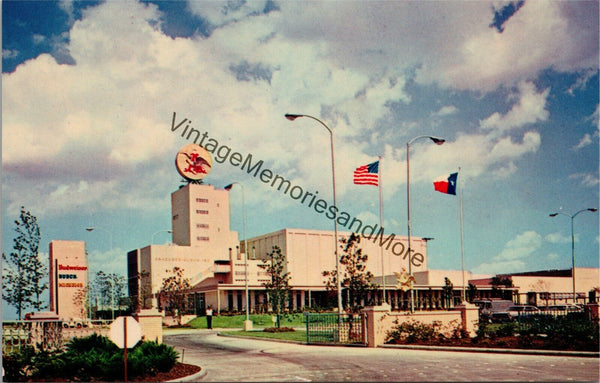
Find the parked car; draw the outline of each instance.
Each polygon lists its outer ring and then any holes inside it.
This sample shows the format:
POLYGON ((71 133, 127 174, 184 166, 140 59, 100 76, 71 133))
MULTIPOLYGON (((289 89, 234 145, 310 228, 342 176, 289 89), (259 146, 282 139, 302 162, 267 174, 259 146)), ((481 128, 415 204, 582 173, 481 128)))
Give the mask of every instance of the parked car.
POLYGON ((514 320, 512 316, 506 311, 501 311, 503 312, 495 312, 491 313, 487 319, 490 323, 502 323, 511 322, 514 320))
POLYGON ((565 315, 573 313, 583 312, 585 310, 581 307, 576 305, 570 304, 559 304, 557 305, 550 305, 546 307, 541 308, 543 314, 557 316, 565 315))
POLYGON ((534 306, 528 305, 516 305, 510 307, 506 310, 509 315, 514 319, 520 316, 525 316, 530 315, 541 314, 541 310, 534 306))
POLYGON ((63 327, 66 328, 79 328, 86 327, 89 325, 81 319, 79 318, 69 318, 68 320, 64 319, 63 320, 63 327))
POLYGON ((475 300, 473 303, 480 308, 479 309, 480 320, 485 321, 490 321, 492 313, 500 312, 504 312, 510 307, 514 305, 513 301, 508 300, 494 299, 489 300, 475 300))

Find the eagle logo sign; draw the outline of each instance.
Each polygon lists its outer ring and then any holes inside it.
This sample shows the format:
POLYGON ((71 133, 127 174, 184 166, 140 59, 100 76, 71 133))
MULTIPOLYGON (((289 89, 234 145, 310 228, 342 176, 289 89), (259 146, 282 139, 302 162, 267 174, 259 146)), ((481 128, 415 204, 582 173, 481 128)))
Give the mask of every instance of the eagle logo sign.
POLYGON ((189 180, 193 180, 195 181, 200 180, 206 176, 210 172, 212 165, 212 159, 210 153, 200 146, 196 144, 187 144, 178 151, 175 162, 176 163, 176 167, 180 175, 189 180))
POLYGON ((401 290, 403 291, 407 291, 412 289, 413 285, 414 282, 415 284, 415 278, 411 275, 403 268, 402 273, 394 272, 397 278, 397 283, 396 287, 401 290))

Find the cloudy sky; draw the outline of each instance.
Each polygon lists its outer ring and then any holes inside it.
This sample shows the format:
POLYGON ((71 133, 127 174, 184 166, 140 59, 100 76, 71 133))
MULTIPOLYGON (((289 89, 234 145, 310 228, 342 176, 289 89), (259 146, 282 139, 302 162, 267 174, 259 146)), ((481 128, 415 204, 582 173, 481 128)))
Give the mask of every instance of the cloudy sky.
MULTIPOLYGON (((548 217, 555 210, 570 215, 583 208, 598 207, 598 116, 599 72, 598 1, 442 1, 342 1, 312 2, 230 0, 174 2, 134 1, 80 2, 2 1, 2 251, 11 251, 15 220, 22 205, 40 219, 43 252, 51 239, 85 240, 93 270, 125 273, 125 252, 152 243, 168 243, 170 224, 170 195, 182 182, 174 167, 175 154, 187 141, 171 129, 173 114, 232 150, 264 160, 265 167, 332 202, 329 133, 313 119, 285 120, 284 113, 308 114, 323 120, 334 131, 338 208, 370 223, 378 223, 378 188, 352 184, 352 170, 382 157, 385 231, 406 235, 406 142, 419 135, 435 135, 448 140, 442 147, 420 139, 410 146, 412 235, 436 238, 429 243, 429 268, 460 269, 459 198, 433 191, 432 180, 462 168, 459 178, 463 192, 466 267, 475 272, 513 272, 571 267, 570 224, 568 216, 548 217), (87 225, 100 228, 88 234, 87 225)), ((245 185, 249 237, 285 228, 333 229, 331 220, 228 163, 215 163, 205 182, 220 187, 237 180, 245 185)), ((577 266, 598 267, 598 213, 585 212, 575 219, 577 266)), ((231 190, 231 226, 242 235, 241 192, 231 190)))

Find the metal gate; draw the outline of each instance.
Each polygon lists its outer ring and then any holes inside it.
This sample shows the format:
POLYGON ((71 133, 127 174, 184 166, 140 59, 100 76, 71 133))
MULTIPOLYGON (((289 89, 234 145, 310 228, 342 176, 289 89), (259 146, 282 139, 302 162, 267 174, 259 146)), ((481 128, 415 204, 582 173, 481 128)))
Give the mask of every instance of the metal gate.
POLYGON ((327 313, 323 314, 311 313, 305 313, 307 334, 307 344, 341 344, 366 345, 366 336, 364 314, 345 314, 327 313))

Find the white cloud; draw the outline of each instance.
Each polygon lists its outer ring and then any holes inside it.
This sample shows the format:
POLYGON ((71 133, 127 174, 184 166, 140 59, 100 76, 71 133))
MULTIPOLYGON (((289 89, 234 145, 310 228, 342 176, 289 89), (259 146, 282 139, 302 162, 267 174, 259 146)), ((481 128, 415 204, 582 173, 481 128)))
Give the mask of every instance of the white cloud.
POLYGON ((580 140, 578 144, 572 148, 575 150, 578 150, 583 148, 593 143, 591 134, 586 133, 580 140))
POLYGON ((548 260, 554 262, 558 261, 561 257, 561 256, 555 253, 551 253, 547 255, 548 260))
POLYGON ((571 237, 562 235, 560 232, 555 232, 557 233, 552 233, 547 235, 544 237, 545 241, 555 244, 566 243, 571 243, 571 237))
POLYGON ((460 29, 451 35, 456 39, 449 39, 456 48, 435 62, 436 67, 424 66, 420 73, 423 81, 433 81, 463 89, 492 90, 503 84, 515 83, 533 78, 541 71, 550 67, 560 70, 574 71, 597 67, 598 47, 597 21, 593 22, 598 12, 598 3, 536 1, 525 3, 521 9, 506 22, 504 33, 499 33, 494 29, 486 27, 490 19, 480 14, 481 20, 468 20, 478 26, 477 32, 455 36, 464 31, 460 29))
POLYGON ((2 51, 2 57, 6 59, 10 59, 15 58, 19 55, 19 51, 18 50, 4 49, 2 51))
MULTIPOLYGON (((414 182, 428 181, 448 171, 443 164, 461 164, 470 177, 486 174, 502 178, 516 171, 518 160, 538 150, 542 136, 532 129, 518 137, 513 130, 548 118, 545 106, 548 89, 538 92, 532 84, 523 80, 540 67, 539 63, 519 75, 497 66, 485 76, 486 85, 482 85, 481 70, 466 66, 473 81, 462 80, 457 70, 472 36, 484 35, 509 51, 520 44, 509 30, 523 31, 520 22, 544 24, 522 10, 512 18, 501 37, 489 26, 492 16, 489 2, 460 3, 358 2, 282 3, 281 10, 262 15, 265 2, 227 3, 228 11, 223 13, 224 3, 190 2, 189 7, 218 26, 209 37, 170 38, 157 29, 162 17, 156 6, 130 2, 108 2, 83 10, 83 18, 72 25, 67 48, 76 65, 59 65, 50 55, 41 55, 19 66, 15 72, 3 75, 3 170, 9 172, 2 189, 8 192, 9 204, 35 206, 49 213, 67 212, 101 201, 112 208, 138 206, 158 200, 172 187, 172 155, 185 141, 169 130, 173 112, 192 121, 189 125, 243 153, 251 152, 276 172, 305 187, 330 196, 329 149, 328 133, 314 121, 303 118, 291 123, 283 118, 284 113, 305 113, 324 118, 334 132, 339 197, 348 192, 347 179, 355 167, 375 158, 364 135, 374 137, 375 124, 388 118, 390 102, 409 103, 407 69, 419 68, 417 80, 460 88, 487 89, 519 80, 518 101, 507 114, 491 114, 481 132, 459 134, 455 140, 442 146, 422 145, 414 152, 414 182), (236 78, 241 62, 263 71, 263 77, 236 78), (160 186, 139 178, 152 177, 160 186), (82 183, 90 187, 82 192, 82 183)), ((405 150, 386 145, 386 170, 397 175, 386 184, 392 194, 405 180, 405 150)), ((549 25, 570 26, 574 17, 552 2, 546 4, 549 25)), ((572 53, 560 65, 576 69, 586 65, 572 53)), ((537 39, 555 48, 556 43, 530 27, 528 38, 537 39)), ((226 172, 213 172, 210 181, 217 184, 231 175, 226 172)), ((455 113, 458 109, 450 104, 437 110, 440 117, 455 113)), ((263 195, 249 193, 249 201, 262 201, 263 195)), ((70 13, 73 5, 66 0, 61 6, 70 13)), ((547 66, 555 61, 542 55, 547 66)), ((469 51, 468 58, 482 53, 469 51)), ((531 61, 525 53, 518 58, 531 61)), ((568 41, 582 36, 569 35, 568 41)))
POLYGON ((46 39, 47 38, 43 35, 39 34, 33 34, 32 39, 34 43, 35 44, 39 44, 43 43, 46 39))
POLYGON ((473 269, 474 272, 479 273, 483 272, 499 274, 500 273, 515 272, 526 268, 526 261, 532 257, 541 248, 542 242, 542 236, 534 231, 526 231, 507 242, 502 251, 491 259, 491 261, 482 263, 473 269))
POLYGON ((447 105, 449 106, 444 106, 434 113, 434 115, 439 116, 445 116, 454 114, 458 112, 458 108, 453 105, 447 105))
POLYGON ((520 271, 525 268, 525 263, 521 260, 508 260, 510 261, 505 261, 485 262, 474 268, 473 269, 473 273, 499 274, 506 273, 510 273, 520 271))
POLYGON ((581 185, 585 187, 597 187, 600 183, 600 179, 598 175, 598 173, 576 173, 569 176, 569 179, 580 179, 581 185))
POLYGON ((249 2, 241 0, 225 1, 188 1, 188 6, 192 12, 208 20, 214 26, 219 27, 229 23, 241 20, 249 16, 260 14, 264 11, 267 5, 268 1, 264 0, 254 0, 249 2))
POLYGON ((547 120, 549 116, 549 112, 546 108, 546 100, 549 93, 549 88, 538 93, 534 84, 527 82, 519 83, 518 103, 515 104, 510 111, 503 115, 497 112, 480 122, 480 126, 482 130, 487 131, 494 130, 501 133, 525 126, 525 125, 547 120))
POLYGON ((599 133, 600 113, 600 104, 597 104, 595 111, 585 120, 591 122, 596 127, 596 131, 594 132, 594 136, 598 138, 599 133))
POLYGON ((496 258, 500 260, 509 260, 522 259, 532 255, 541 247, 543 237, 534 231, 526 231, 508 242, 500 253, 496 258))
POLYGON ((107 274, 115 273, 126 277, 127 273, 126 267, 127 263, 126 257, 127 251, 117 247, 103 252, 95 249, 90 249, 88 244, 87 246, 90 278, 93 281, 97 272, 102 271, 107 274))

